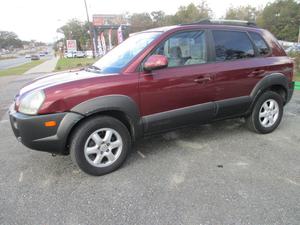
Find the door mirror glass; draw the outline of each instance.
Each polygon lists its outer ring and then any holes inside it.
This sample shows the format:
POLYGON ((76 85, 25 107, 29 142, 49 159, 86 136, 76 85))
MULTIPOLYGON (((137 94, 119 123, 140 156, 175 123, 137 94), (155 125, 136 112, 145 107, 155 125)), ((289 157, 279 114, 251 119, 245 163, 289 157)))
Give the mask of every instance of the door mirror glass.
POLYGON ((146 61, 144 64, 144 70, 146 71, 150 71, 167 67, 168 65, 168 60, 166 56, 162 55, 151 55, 146 61))

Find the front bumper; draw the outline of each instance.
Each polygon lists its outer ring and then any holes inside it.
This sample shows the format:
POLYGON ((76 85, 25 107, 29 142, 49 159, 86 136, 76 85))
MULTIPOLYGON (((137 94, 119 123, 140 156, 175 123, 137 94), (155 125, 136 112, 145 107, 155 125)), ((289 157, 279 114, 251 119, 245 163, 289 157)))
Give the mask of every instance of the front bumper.
POLYGON ((36 115, 32 116, 24 114, 10 110, 9 114, 11 126, 16 137, 20 141, 27 147, 35 150, 44 151, 57 154, 67 154, 66 144, 67 146, 67 139, 72 128, 83 116, 79 114, 71 112, 59 113, 43 115, 36 115), (49 121, 56 121, 56 126, 50 127, 46 127, 44 124, 49 121))

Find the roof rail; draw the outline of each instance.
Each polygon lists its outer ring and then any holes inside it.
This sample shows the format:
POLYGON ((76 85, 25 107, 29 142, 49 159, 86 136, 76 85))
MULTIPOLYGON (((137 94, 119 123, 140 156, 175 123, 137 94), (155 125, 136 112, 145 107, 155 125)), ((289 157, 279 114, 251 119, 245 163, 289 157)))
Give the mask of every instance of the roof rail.
POLYGON ((203 24, 220 25, 227 25, 238 26, 242 26, 257 27, 256 23, 254 22, 242 20, 229 20, 221 19, 215 20, 207 19, 204 19, 190 23, 182 24, 180 25, 194 25, 203 24))

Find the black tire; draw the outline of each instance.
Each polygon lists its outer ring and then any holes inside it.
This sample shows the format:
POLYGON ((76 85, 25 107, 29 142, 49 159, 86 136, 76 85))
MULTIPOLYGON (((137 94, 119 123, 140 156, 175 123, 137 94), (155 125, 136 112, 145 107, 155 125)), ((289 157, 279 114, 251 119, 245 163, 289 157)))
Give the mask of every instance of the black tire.
POLYGON ((263 93, 262 94, 256 101, 251 114, 246 119, 246 123, 249 129, 255 132, 263 134, 271 133, 272 132, 277 128, 281 121, 283 113, 283 99, 280 95, 275 92, 271 91, 267 91, 263 93), (278 105, 279 113, 277 118, 275 122, 272 126, 268 127, 263 126, 260 121, 259 115, 262 105, 269 100, 274 100, 276 101, 278 105))
POLYGON ((70 143, 70 153, 72 160, 80 169, 86 173, 91 175, 98 176, 106 174, 111 172, 117 169, 122 165, 126 158, 131 148, 131 138, 130 134, 128 130, 123 123, 116 119, 108 116, 101 116, 97 117, 94 117, 84 122, 77 127, 72 136, 70 143), (85 145, 87 141, 91 134, 98 130, 104 128, 109 128, 117 131, 121 138, 123 143, 121 152, 117 159, 112 164, 105 167, 98 167, 91 165, 86 158, 84 153, 85 145))

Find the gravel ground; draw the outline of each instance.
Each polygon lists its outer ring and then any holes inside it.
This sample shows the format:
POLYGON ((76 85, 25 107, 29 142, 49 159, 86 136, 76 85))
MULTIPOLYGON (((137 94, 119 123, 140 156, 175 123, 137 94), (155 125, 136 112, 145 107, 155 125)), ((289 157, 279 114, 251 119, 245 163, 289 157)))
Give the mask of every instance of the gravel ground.
POLYGON ((81 172, 73 165, 69 156, 61 156, 53 157, 49 154, 30 150, 18 143, 12 133, 6 113, 9 104, 17 89, 35 75, 0 80, 0 172, 0 224, 6 225, 19 224, 99 224, 112 225, 157 224, 161 225, 194 224, 256 224, 300 224, 300 95, 300 91, 296 91, 292 100, 285 109, 283 121, 276 131, 267 135, 259 135, 246 130, 243 119, 236 119, 219 122, 208 125, 197 126, 143 139, 136 144, 132 153, 122 168, 115 172, 101 177, 92 177, 81 172))

